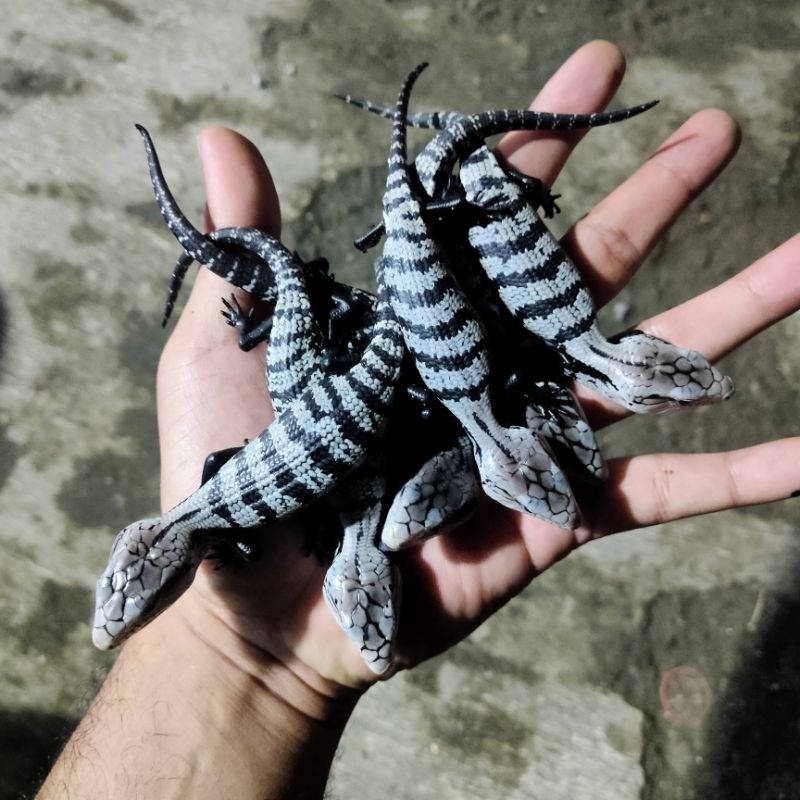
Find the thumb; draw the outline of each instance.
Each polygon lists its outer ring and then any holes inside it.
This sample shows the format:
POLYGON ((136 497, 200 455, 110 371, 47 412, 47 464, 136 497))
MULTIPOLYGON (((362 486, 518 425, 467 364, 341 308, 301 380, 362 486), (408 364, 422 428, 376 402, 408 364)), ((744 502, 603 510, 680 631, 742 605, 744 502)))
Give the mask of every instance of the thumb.
POLYGON ((270 173, 260 153, 253 143, 234 131, 223 127, 216 126, 204 129, 198 138, 198 147, 201 157, 207 196, 207 226, 209 230, 231 226, 250 226, 257 227, 275 236, 279 236, 281 223, 278 198, 270 173))
MULTIPOLYGON (((279 202, 271 175, 261 154, 252 142, 234 131, 223 127, 216 126, 205 128, 197 139, 206 190, 206 230, 232 226, 254 226, 278 237, 281 224, 279 202)), ((220 298, 231 293, 231 288, 224 280, 206 270, 201 269, 175 333, 183 333, 182 328, 189 326, 191 337, 216 333, 227 339, 231 333, 219 322, 220 298)), ((245 308, 248 304, 247 297, 243 295, 240 300, 245 308)))
MULTIPOLYGON (((261 432, 273 417, 264 385, 264 344, 246 354, 239 349, 235 332, 225 324, 220 314, 222 297, 229 296, 233 287, 203 267, 199 272, 185 307, 163 351, 158 370, 158 403, 162 464, 162 500, 167 508, 195 488, 203 460, 209 452, 241 443, 261 432)), ((272 178, 261 155, 253 144, 235 132, 221 127, 204 129, 198 141, 207 194, 207 215, 215 226, 257 226, 277 236, 280 226, 280 211, 272 178)), ((239 298, 243 307, 247 307, 248 297, 242 293, 239 298)))

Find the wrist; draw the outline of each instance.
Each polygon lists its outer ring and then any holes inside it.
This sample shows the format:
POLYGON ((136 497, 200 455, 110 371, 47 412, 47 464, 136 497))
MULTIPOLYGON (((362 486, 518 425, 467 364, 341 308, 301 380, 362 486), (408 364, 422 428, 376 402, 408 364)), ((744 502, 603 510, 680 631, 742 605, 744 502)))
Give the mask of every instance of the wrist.
POLYGON ((174 614, 166 613, 132 639, 124 649, 122 668, 160 673, 172 687, 171 708, 170 730, 179 748, 183 748, 195 771, 188 797, 203 797, 202 790, 211 776, 217 781, 222 771, 231 772, 228 782, 214 788, 213 797, 321 797, 341 734, 360 694, 291 669, 277 659, 246 642, 222 620, 207 611, 206 607, 189 596, 174 606, 174 614), (193 729, 189 743, 180 739, 193 729))
POLYGON ((290 668, 245 644, 226 624, 186 596, 128 641, 86 716, 71 739, 41 792, 40 799, 68 796, 75 798, 150 796, 199 799, 224 797, 239 800, 262 798, 323 798, 328 772, 342 733, 360 693, 300 677, 290 668))

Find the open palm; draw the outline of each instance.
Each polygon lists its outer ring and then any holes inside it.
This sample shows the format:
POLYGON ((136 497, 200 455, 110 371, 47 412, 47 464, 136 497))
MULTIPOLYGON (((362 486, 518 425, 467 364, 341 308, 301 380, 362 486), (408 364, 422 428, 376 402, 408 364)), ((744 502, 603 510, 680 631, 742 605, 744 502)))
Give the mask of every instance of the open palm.
MULTIPOLYGON (((403 580, 403 601, 397 649, 398 667, 411 666, 460 640, 538 575, 582 543, 615 532, 720 509, 784 498, 800 487, 800 439, 786 439, 729 454, 652 455, 612 460, 607 482, 577 495, 585 521, 572 534, 486 501, 466 525, 397 556, 403 580)), ((305 553, 303 533, 291 521, 272 526, 264 533, 264 558, 237 572, 205 565, 176 608, 197 626, 207 616, 226 627, 258 670, 284 665, 306 680, 360 687, 375 679, 324 604, 321 589, 325 568, 305 553)), ((208 452, 237 444, 261 432, 273 418, 264 380, 264 349, 240 353, 235 335, 219 317, 220 298, 231 293, 229 285, 202 269, 186 307, 166 347, 159 368, 158 393, 162 459, 162 503, 169 508, 196 488, 203 460, 208 452)), ((735 123, 721 111, 703 111, 691 117, 636 173, 568 232, 564 242, 600 306, 624 286, 671 223, 732 157, 739 139, 735 123)), ((794 238, 727 282, 640 325, 650 333, 701 352, 714 361, 800 305, 800 237, 794 238)), ((280 225, 277 197, 267 168, 254 146, 228 129, 208 128, 200 138, 210 226, 253 225, 277 235, 280 225)), ((583 46, 553 77, 533 103, 541 110, 587 112, 602 109, 616 90, 625 68, 618 50, 605 42, 583 46)), ((497 148, 513 166, 551 184, 582 134, 513 133, 497 148)), ((625 412, 582 389, 579 395, 595 428, 620 420, 625 412)))

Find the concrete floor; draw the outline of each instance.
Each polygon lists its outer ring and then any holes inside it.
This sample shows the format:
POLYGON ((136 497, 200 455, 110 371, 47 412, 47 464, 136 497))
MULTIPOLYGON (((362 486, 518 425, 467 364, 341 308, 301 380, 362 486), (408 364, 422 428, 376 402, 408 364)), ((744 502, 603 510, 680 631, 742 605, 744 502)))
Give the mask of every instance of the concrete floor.
MULTIPOLYGON (((91 647, 89 632, 93 585, 117 528, 157 508, 157 459, 153 402, 154 367, 165 336, 158 325, 164 280, 177 250, 156 215, 134 122, 145 123, 156 136, 172 188, 197 220, 203 197, 193 137, 211 121, 235 126, 263 147, 283 198, 288 239, 308 257, 325 252, 341 276, 363 281, 366 268, 350 250, 349 239, 377 216, 387 128, 328 99, 334 90, 392 98, 400 75, 424 57, 433 64, 415 94, 420 105, 471 109, 525 105, 543 79, 582 42, 599 37, 615 40, 629 56, 629 72, 618 104, 659 96, 662 104, 639 121, 590 136, 558 183, 567 218, 575 219, 626 176, 681 120, 705 105, 724 107, 741 121, 745 139, 738 159, 681 220, 611 310, 617 324, 628 324, 728 277, 796 232, 798 226, 800 10, 787 2, 731 3, 474 0, 435 4, 373 0, 243 0, 223 10, 214 2, 95 0, 0 0, 0 236, 6 256, 0 269, 0 753, 0 798, 29 796, 110 662, 91 647)), ((792 798, 800 796, 800 637, 800 505, 787 503, 705 517, 593 544, 553 569, 456 650, 371 691, 356 712, 334 770, 330 797, 611 799, 792 798)), ((605 436, 608 452, 723 449, 797 433, 800 326, 796 314, 724 361, 737 383, 736 398, 723 407, 631 421, 605 436)))

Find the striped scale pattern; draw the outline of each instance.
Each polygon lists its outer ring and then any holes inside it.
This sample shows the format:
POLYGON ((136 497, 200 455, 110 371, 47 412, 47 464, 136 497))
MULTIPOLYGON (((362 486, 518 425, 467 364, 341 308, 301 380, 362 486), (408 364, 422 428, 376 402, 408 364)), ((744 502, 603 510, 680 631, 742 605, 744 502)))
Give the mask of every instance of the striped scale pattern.
MULTIPOLYGON (((543 440, 525 427, 504 428, 495 418, 490 401, 490 369, 488 343, 479 319, 459 288, 447 264, 443 250, 423 219, 423 207, 413 188, 407 163, 405 114, 396 114, 390 151, 388 181, 383 203, 383 220, 387 236, 382 256, 387 291, 423 382, 457 418, 472 441, 483 488, 489 496, 505 505, 572 529, 577 523, 578 510, 566 479, 543 440)), ((407 95, 424 64, 407 78, 407 95)))
MULTIPOLYGON (((362 462, 317 502, 323 504, 337 515, 342 530, 340 543, 323 581, 323 595, 342 629, 359 648, 366 664, 377 674, 385 673, 391 667, 399 604, 399 572, 376 544, 387 489, 383 461, 379 450, 372 448, 362 462)), ((300 398, 305 387, 325 372, 325 353, 330 345, 320 331, 313 313, 302 266, 278 241, 255 229, 225 229, 215 232, 214 241, 226 245, 234 244, 248 251, 274 270, 278 258, 295 262, 287 271, 289 278, 279 283, 268 347, 268 384, 274 408, 278 418, 300 398)))
MULTIPOLYGON (((339 320, 327 329, 336 341, 323 337, 312 316, 314 309, 305 287, 297 279, 297 257, 275 240, 257 230, 240 228, 216 230, 204 237, 185 217, 166 183, 152 139, 143 131, 150 174, 160 211, 174 233, 179 230, 185 247, 206 259, 211 247, 218 248, 208 268, 237 285, 245 275, 248 287, 262 287, 261 299, 275 299, 274 311, 263 331, 268 334, 269 386, 276 415, 295 398, 322 367, 323 353, 338 348, 361 350, 360 342, 374 320, 375 296, 327 278, 325 286, 334 298, 351 308, 352 338, 342 341, 346 322, 339 320), (290 278, 276 299, 270 265, 278 261, 290 278)), ((375 548, 376 531, 368 531, 386 491, 385 480, 373 454, 320 502, 338 510, 343 530, 341 545, 325 577, 324 594, 344 630, 357 642, 369 666, 378 673, 389 668, 397 618, 395 593, 399 578, 384 553, 375 548), (357 604, 343 591, 360 593, 357 604), (358 504, 363 512, 363 520, 355 513, 358 504)), ((382 521, 381 548, 386 551, 426 538, 463 519, 474 507, 480 494, 469 440, 461 436, 452 447, 434 455, 413 474, 401 475, 399 489, 382 521)), ((237 327, 249 324, 249 317, 228 303, 227 321, 237 327)), ((173 301, 184 272, 173 273, 170 296, 173 301)), ((308 282, 319 280, 319 274, 306 264, 303 270, 308 282)), ((187 253, 178 263, 188 266, 193 259, 187 253)), ((409 448, 403 431, 405 452, 409 448)))
POLYGON ((276 296, 275 280, 272 271, 254 269, 254 263, 243 258, 233 257, 198 232, 181 212, 168 189, 161 165, 149 132, 142 125, 136 125, 144 144, 152 185, 160 212, 169 229, 184 249, 185 253, 176 265, 166 303, 163 321, 165 325, 172 312, 180 286, 186 271, 193 261, 197 261, 232 284, 265 301, 272 302, 276 296))
MULTIPOLYGON (((275 240, 253 231, 231 230, 204 237, 189 224, 169 194, 150 137, 140 128, 161 213, 186 252, 174 269, 165 311, 166 322, 189 264, 197 259, 223 278, 262 299, 276 302, 270 335, 270 385, 278 417, 269 429, 225 463, 198 491, 163 516, 131 525, 117 536, 108 567, 98 583, 94 639, 100 648, 114 646, 170 603, 188 586, 199 563, 214 543, 214 528, 251 526, 276 519, 310 505, 321 496, 340 515, 345 534, 325 581, 324 592, 337 617, 377 673, 389 669, 396 621, 397 572, 374 543, 388 489, 375 445, 383 433, 393 388, 399 377, 402 348, 395 312, 402 318, 405 338, 429 387, 462 422, 468 434, 432 457, 395 495, 388 520, 397 522, 390 537, 384 525, 383 549, 397 549, 446 525, 466 504, 467 487, 459 488, 453 473, 469 474, 472 463, 466 443, 471 442, 486 492, 501 502, 569 528, 577 523, 577 510, 563 475, 539 435, 522 426, 505 427, 495 419, 489 400, 489 349, 481 322, 446 267, 444 255, 422 219, 422 207, 409 174, 404 146, 408 95, 424 64, 405 82, 395 111, 384 212, 388 243, 376 270, 381 289, 373 335, 359 362, 343 375, 328 375, 323 368, 323 338, 317 326, 307 283, 321 274, 315 269, 304 276, 301 263, 275 240), (224 249, 234 243, 256 258, 224 249)), ((433 197, 445 185, 456 162, 481 149, 484 137, 510 129, 567 129, 607 124, 640 113, 652 104, 601 115, 557 115, 518 111, 487 112, 467 117, 450 112, 417 115, 416 124, 445 128, 416 161, 416 173, 433 197)), ((530 408, 528 427, 554 437, 575 434, 530 408)), ((563 421, 569 417, 569 403, 555 394, 551 403, 563 421)), ((484 163, 475 186, 483 199, 488 187, 484 163)), ((229 321, 247 323, 231 309, 229 321)))
MULTIPOLYGON (((161 517, 132 524, 118 534, 107 566, 97 583, 93 640, 102 650, 115 646, 171 603, 190 584, 198 564, 211 548, 211 536, 202 532, 222 528, 251 527, 277 520, 309 505, 361 462, 381 438, 399 375, 403 348, 402 335, 384 291, 380 289, 373 335, 360 361, 344 374, 317 376, 263 433, 250 442, 195 492, 161 517), (169 568, 159 569, 166 559, 169 568)), ((277 290, 303 280, 302 270, 288 260, 274 262, 277 290)), ((378 286, 383 287, 378 266, 378 286)))
POLYGON ((488 213, 486 222, 477 221, 468 228, 468 240, 506 307, 521 320, 526 329, 557 349, 564 357, 569 371, 581 382, 629 410, 638 413, 660 411, 672 406, 713 402, 730 396, 734 385, 698 352, 679 348, 659 338, 637 331, 627 333, 615 341, 608 341, 598 328, 593 301, 572 261, 539 216, 518 182, 507 175, 489 148, 483 145, 462 162, 458 175, 467 203, 488 213))
MULTIPOLYGON (((270 321, 268 342, 268 387, 274 411, 278 416, 300 396, 304 388, 324 371, 324 338, 313 312, 307 286, 308 276, 299 258, 272 236, 253 228, 226 228, 215 231, 212 236, 214 243, 244 249, 260 262, 255 272, 276 272, 286 276, 279 287, 270 321)), ((225 316, 234 327, 245 327, 249 322, 249 317, 242 312, 237 317, 235 308, 225 316)))
MULTIPOLYGON (((567 114, 518 109, 496 109, 469 115, 454 111, 421 112, 407 115, 407 124, 413 127, 438 129, 440 133, 424 147, 415 160, 414 165, 421 184, 430 197, 438 197, 446 184, 457 162, 485 144, 485 140, 494 135, 516 130, 537 130, 564 131, 588 129, 617 123, 641 114, 657 104, 656 100, 623 109, 587 114, 567 114)), ((389 119, 393 118, 392 108, 352 95, 347 94, 336 96, 347 103, 389 119)))
MULTIPOLYGON (((499 415, 515 424, 523 424, 545 438, 554 448, 562 466, 577 477, 594 482, 602 480, 607 476, 607 466, 596 438, 574 393, 567 387, 547 378, 548 371, 541 363, 543 344, 526 333, 514 319, 498 295, 497 288, 483 269, 471 247, 463 241, 466 237, 459 226, 447 226, 448 230, 456 229, 456 235, 447 236, 448 258, 458 282, 473 304, 488 333, 494 359, 493 368, 501 374, 496 378, 492 401, 499 415)), ((558 368, 556 377, 562 377, 560 362, 558 368)))
MULTIPOLYGON (((450 110, 409 115, 409 125, 442 129, 417 157, 415 165, 420 184, 431 197, 437 197, 459 158, 463 158, 457 177, 468 204, 494 215, 490 222, 470 225, 469 240, 507 307, 533 332, 563 353, 575 378, 635 413, 657 412, 673 406, 716 402, 732 395, 733 383, 697 352, 677 347, 664 340, 639 331, 627 332, 609 342, 598 329, 592 298, 584 288, 579 273, 537 213, 535 206, 515 180, 506 175, 483 140, 491 134, 519 128, 508 121, 530 120, 520 128, 536 129, 539 113, 501 110, 467 116, 450 110)), ((540 121, 545 129, 566 130, 609 124, 631 118, 651 108, 657 100, 625 109, 588 115, 556 115, 540 121)), ((388 107, 346 95, 345 101, 387 118, 388 107)))

